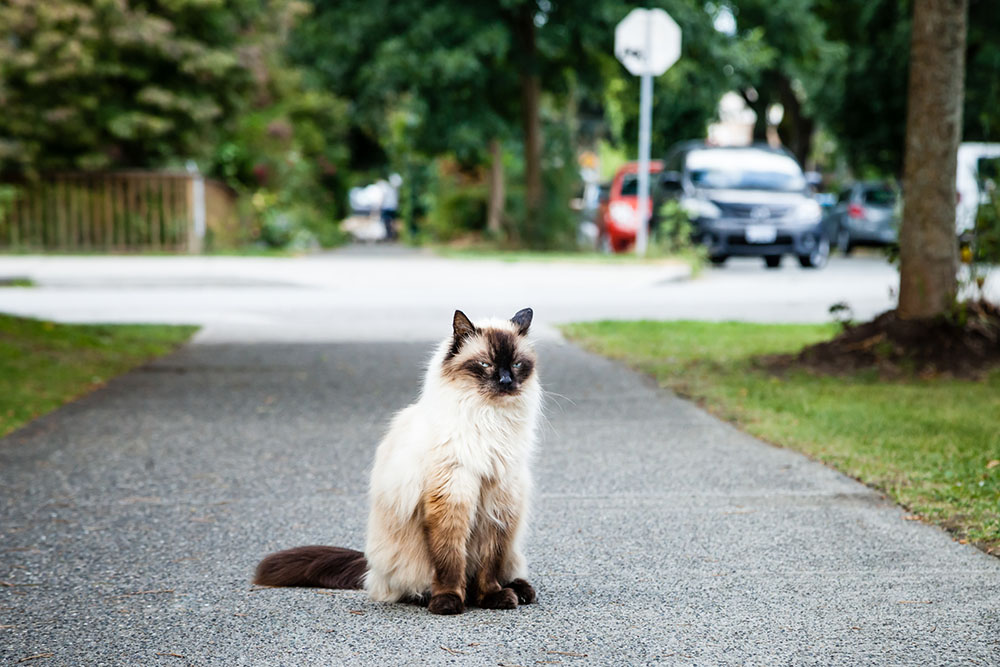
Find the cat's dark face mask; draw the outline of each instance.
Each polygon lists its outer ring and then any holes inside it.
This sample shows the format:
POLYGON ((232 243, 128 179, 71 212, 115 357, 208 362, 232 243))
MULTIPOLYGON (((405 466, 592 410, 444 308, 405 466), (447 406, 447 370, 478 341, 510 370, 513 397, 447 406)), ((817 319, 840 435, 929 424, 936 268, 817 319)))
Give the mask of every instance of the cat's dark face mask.
POLYGON ((445 360, 445 372, 456 380, 472 382, 479 394, 499 398, 517 395, 526 381, 532 376, 535 365, 535 355, 526 337, 532 316, 531 308, 520 311, 503 326, 491 326, 475 327, 461 311, 456 311, 453 326, 454 330, 451 348, 445 360))

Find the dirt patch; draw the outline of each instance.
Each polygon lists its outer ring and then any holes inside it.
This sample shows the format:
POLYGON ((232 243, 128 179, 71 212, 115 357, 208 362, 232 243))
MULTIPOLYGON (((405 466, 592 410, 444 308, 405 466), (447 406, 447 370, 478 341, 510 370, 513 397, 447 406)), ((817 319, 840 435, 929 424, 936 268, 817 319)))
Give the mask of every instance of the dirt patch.
POLYGON ((864 370, 875 370, 882 378, 892 378, 941 375, 973 379, 980 378, 992 369, 1000 368, 1000 306, 984 301, 963 303, 955 317, 920 320, 900 320, 894 311, 889 311, 866 323, 845 326, 844 331, 832 340, 808 347, 795 355, 778 355, 761 358, 761 364, 768 370, 779 373, 795 368, 802 368, 826 375, 852 375, 864 370))

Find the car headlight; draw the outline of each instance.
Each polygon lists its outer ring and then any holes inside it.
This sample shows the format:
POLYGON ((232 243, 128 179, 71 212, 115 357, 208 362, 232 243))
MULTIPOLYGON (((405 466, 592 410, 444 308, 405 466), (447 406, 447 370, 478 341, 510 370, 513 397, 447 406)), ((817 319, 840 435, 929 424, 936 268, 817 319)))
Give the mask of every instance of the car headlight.
POLYGON ((636 211, 628 203, 622 202, 614 202, 609 207, 609 213, 612 219, 619 225, 626 228, 637 228, 637 218, 636 211))
POLYGON ((694 197, 682 197, 679 202, 682 209, 686 211, 691 218, 699 218, 716 219, 721 217, 721 209, 716 205, 710 201, 694 197))
POLYGON ((798 222, 804 224, 811 224, 819 221, 822 216, 822 209, 818 202, 812 199, 807 199, 797 206, 793 211, 792 217, 794 222, 798 222))

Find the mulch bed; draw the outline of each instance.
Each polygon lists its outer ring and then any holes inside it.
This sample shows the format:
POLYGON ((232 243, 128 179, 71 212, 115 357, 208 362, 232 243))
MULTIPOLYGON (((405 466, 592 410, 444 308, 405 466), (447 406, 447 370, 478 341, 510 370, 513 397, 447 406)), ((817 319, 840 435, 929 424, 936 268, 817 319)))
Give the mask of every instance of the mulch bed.
POLYGON ((984 301, 963 303, 964 317, 936 318, 925 320, 900 320, 894 311, 889 311, 866 323, 849 325, 834 339, 805 348, 796 355, 774 355, 759 360, 765 369, 779 373, 795 368, 804 369, 827 375, 851 375, 866 370, 876 370, 881 378, 890 378, 947 376, 977 380, 994 368, 1000 368, 1000 306, 984 301))

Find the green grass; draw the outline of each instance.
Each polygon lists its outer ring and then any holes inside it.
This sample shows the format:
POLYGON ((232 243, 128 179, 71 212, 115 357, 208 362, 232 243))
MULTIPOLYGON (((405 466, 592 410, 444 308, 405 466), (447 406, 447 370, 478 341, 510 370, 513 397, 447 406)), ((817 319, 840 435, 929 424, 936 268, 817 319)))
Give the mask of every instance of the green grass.
POLYGON ((30 278, 22 277, 13 277, 11 278, 0 278, 0 288, 4 287, 23 288, 35 287, 35 283, 30 278))
POLYGON ((480 247, 475 246, 458 248, 445 246, 434 246, 432 251, 443 257, 459 259, 492 260, 508 262, 557 262, 611 264, 656 264, 681 262, 694 266, 699 261, 695 253, 671 255, 665 255, 652 252, 645 258, 637 258, 634 252, 622 253, 604 253, 589 251, 578 251, 506 250, 488 246, 480 247))
POLYGON ((169 352, 192 335, 197 327, 152 325, 67 325, 0 314, 0 438, 39 416, 102 385, 111 378, 153 358, 169 352))
POLYGON ((881 490, 915 514, 949 529, 960 539, 966 540, 993 554, 1000 555, 1000 370, 981 381, 933 380, 881 381, 871 373, 848 378, 823 377, 797 370, 777 378, 752 360, 756 355, 794 352, 809 344, 833 337, 835 325, 764 325, 736 323, 666 322, 584 322, 563 327, 567 336, 591 350, 619 360, 655 376, 661 385, 700 402, 704 407, 764 440, 803 452, 881 490))
POLYGON ((123 250, 95 249, 90 250, 84 249, 63 250, 34 247, 6 247, 0 250, 0 256, 42 255, 64 257, 82 257, 105 256, 128 257, 132 256, 141 257, 226 257, 230 256, 243 257, 296 257, 311 254, 312 251, 296 251, 285 249, 247 245, 242 247, 229 248, 207 249, 201 253, 191 254, 181 250, 172 251, 168 250, 138 249, 123 250))

